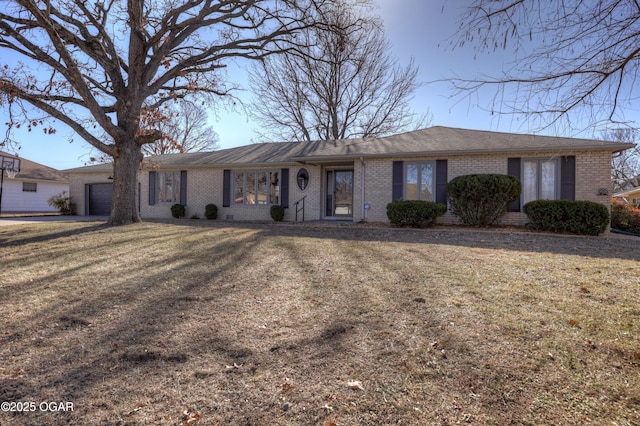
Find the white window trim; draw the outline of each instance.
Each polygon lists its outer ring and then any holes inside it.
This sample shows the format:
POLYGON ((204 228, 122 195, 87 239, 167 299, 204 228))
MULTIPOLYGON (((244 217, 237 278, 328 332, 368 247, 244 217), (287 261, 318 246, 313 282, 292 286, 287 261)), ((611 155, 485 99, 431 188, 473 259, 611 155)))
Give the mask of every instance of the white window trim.
POLYGON ((542 173, 542 162, 555 162, 554 191, 554 196, 553 200, 557 200, 560 199, 560 178, 561 174, 560 169, 561 166, 559 158, 549 158, 533 157, 531 158, 521 158, 521 172, 520 181, 522 182, 523 186, 521 193, 521 205, 525 205, 524 196, 524 178, 525 168, 524 166, 525 162, 530 162, 534 161, 537 163, 536 168, 536 196, 534 200, 530 200, 526 202, 539 200, 548 198, 541 198, 542 184, 541 185, 542 173))
POLYGON ((403 173, 403 199, 407 201, 407 171, 408 167, 413 165, 418 166, 419 173, 418 177, 417 188, 417 194, 421 194, 422 191, 418 189, 422 187, 422 175, 421 166, 425 164, 430 164, 432 172, 431 183, 431 193, 432 195, 430 200, 422 200, 425 201, 435 201, 436 193, 435 195, 436 185, 436 162, 431 160, 425 161, 405 161, 403 165, 404 168, 403 173))
MULTIPOLYGON (((157 204, 172 204, 180 203, 181 177, 181 171, 171 170, 167 170, 165 171, 157 171, 156 176, 156 185, 155 192, 156 190, 155 199, 157 204), (165 201, 167 200, 160 201, 161 181, 161 174, 167 175, 168 174, 172 174, 174 179, 173 180, 172 191, 173 189, 172 197, 173 201, 165 201), (176 186, 175 184, 177 180, 178 195, 176 200, 176 186)), ((164 188, 166 190, 166 183, 164 188)), ((165 198, 166 200, 166 193, 165 198)))
POLYGON ((239 169, 237 170, 232 170, 231 189, 232 199, 231 206, 269 207, 273 205, 280 205, 281 199, 281 189, 282 181, 281 170, 277 169, 268 169, 264 170, 256 169, 247 170, 239 169), (247 203, 247 174, 253 174, 257 177, 254 182, 254 193, 258 195, 258 183, 257 174, 260 173, 266 173, 267 178, 266 199, 266 203, 261 204, 259 203, 247 203), (271 202, 271 191, 270 193, 271 177, 271 173, 276 173, 278 178, 277 193, 277 203, 273 204, 271 202), (237 175, 239 174, 243 174, 243 199, 242 203, 238 203, 235 198, 236 194, 236 189, 237 175))

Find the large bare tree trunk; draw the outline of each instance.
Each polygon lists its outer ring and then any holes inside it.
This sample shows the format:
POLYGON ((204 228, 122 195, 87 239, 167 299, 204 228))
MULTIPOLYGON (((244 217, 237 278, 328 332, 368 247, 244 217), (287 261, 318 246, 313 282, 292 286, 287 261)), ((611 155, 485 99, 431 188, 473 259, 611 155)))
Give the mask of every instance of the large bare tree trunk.
POLYGON ((141 162, 143 158, 140 146, 131 138, 127 140, 115 141, 118 147, 116 155, 114 157, 114 182, 112 206, 110 217, 108 221, 108 225, 124 225, 142 221, 138 211, 137 178, 141 162))
POLYGON ((220 73, 234 57, 261 61, 267 56, 296 50, 300 42, 288 36, 316 24, 315 11, 331 0, 260 0, 155 2, 147 0, 107 1, 62 0, 3 0, 0 12, 0 56, 10 55, 12 60, 0 66, 0 108, 8 107, 10 119, 3 140, 11 143, 12 128, 42 126, 46 134, 56 134, 56 128, 48 125, 49 119, 65 124, 86 141, 114 161, 113 201, 109 225, 121 225, 139 222, 137 176, 142 158, 141 147, 166 137, 161 127, 171 104, 187 98, 209 101, 230 96, 231 90, 220 73))

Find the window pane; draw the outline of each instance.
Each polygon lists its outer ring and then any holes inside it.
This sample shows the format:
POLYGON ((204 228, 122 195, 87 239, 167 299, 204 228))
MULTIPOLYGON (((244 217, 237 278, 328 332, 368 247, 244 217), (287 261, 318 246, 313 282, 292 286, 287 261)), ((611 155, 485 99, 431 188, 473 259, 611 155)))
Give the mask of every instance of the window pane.
POLYGON ((556 198, 556 161, 542 161, 541 164, 540 196, 540 199, 547 199, 551 200, 556 198))
POLYGON ((173 202, 174 188, 174 175, 171 173, 166 173, 166 186, 165 201, 168 202, 173 202))
POLYGON ((173 172, 173 177, 172 181, 173 185, 173 196, 172 203, 179 203, 180 201, 180 172, 173 172))
POLYGON ((165 183, 166 181, 164 172, 158 172, 157 175, 158 179, 157 186, 157 198, 158 202, 165 202, 165 190, 166 192, 165 183))
POLYGON ((255 197, 256 199, 256 175, 256 172, 246 173, 246 204, 255 204, 256 202, 255 197))
POLYGON ((279 204, 279 179, 278 172, 271 172, 270 175, 270 204, 275 205, 279 204))
POLYGON ((406 169, 405 192, 405 199, 410 200, 418 200, 418 165, 414 164, 407 164, 406 169))
POLYGON ((257 175, 257 187, 258 185, 257 194, 257 204, 267 204, 267 172, 258 172, 257 175))
POLYGON ((23 192, 37 192, 37 183, 29 182, 23 182, 23 192))
POLYGON ((522 184, 523 204, 537 199, 537 161, 523 161, 523 177, 522 184))
POLYGON ((426 201, 433 201, 433 196, 432 192, 433 184, 433 167, 432 163, 425 163, 421 165, 421 190, 420 199, 426 201))
POLYGON ((244 173, 240 173, 236 172, 235 174, 234 191, 234 200, 235 204, 244 204, 244 173))

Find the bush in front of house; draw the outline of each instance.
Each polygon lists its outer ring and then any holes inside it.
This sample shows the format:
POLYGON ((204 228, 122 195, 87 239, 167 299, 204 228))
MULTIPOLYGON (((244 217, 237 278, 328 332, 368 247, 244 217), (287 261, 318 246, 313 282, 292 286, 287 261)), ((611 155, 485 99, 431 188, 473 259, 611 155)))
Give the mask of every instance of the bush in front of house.
POLYGON ((66 191, 62 192, 52 196, 47 200, 49 206, 55 207, 61 214, 66 215, 76 215, 76 204, 66 191))
POLYGON ((447 207, 443 204, 428 201, 410 200, 399 199, 399 200, 387 204, 387 216, 391 224, 395 226, 427 227, 433 225, 438 217, 442 216, 446 213, 447 207))
POLYGON ((494 223, 507 212, 507 205, 518 198, 521 192, 521 185, 519 180, 512 176, 500 174, 473 174, 455 177, 447 185, 447 197, 453 213, 458 216, 464 225, 473 226, 488 226, 494 223))
POLYGON ((186 210, 184 206, 180 204, 175 204, 170 207, 172 215, 175 218, 181 218, 185 217, 186 213, 186 210))
POLYGON ((283 206, 277 205, 272 205, 270 209, 270 215, 273 220, 278 222, 283 221, 285 214, 285 210, 283 206))
POLYGON ((629 204, 625 204, 617 201, 612 201, 611 218, 611 228, 636 234, 640 234, 640 209, 636 208, 629 204))
POLYGON ((214 204, 207 204, 205 207, 205 217, 210 220, 217 219, 218 209, 216 205, 214 204))
POLYGON ((576 233, 576 234, 597 235, 605 231, 610 220, 610 215, 607 207, 599 203, 588 201, 558 200, 535 200, 524 205, 523 210, 527 215, 530 222, 529 225, 535 229, 544 231, 576 233))

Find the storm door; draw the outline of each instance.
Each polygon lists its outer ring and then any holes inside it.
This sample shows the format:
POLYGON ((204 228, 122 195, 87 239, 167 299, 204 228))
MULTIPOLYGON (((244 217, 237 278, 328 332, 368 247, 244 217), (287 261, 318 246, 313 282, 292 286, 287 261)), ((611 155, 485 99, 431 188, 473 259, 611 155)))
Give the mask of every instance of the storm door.
POLYGON ((326 198, 325 217, 353 217, 353 170, 338 170, 327 170, 326 175, 326 198))

